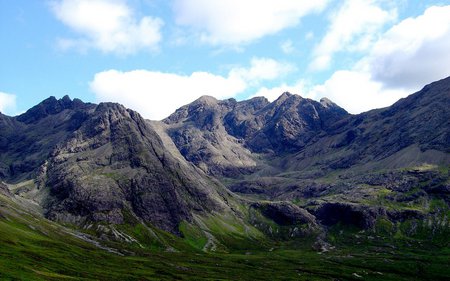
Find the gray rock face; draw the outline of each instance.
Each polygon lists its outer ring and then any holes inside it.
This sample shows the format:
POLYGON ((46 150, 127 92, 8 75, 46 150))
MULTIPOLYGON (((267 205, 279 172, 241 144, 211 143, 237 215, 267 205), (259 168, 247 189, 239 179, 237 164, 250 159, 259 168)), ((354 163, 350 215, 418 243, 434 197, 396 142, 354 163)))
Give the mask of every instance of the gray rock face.
POLYGON ((69 140, 57 148, 48 162, 46 186, 50 187, 51 195, 55 200, 49 200, 47 216, 57 220, 74 220, 103 221, 111 223, 123 223, 127 212, 132 212, 144 220, 160 228, 178 234, 178 225, 182 220, 191 221, 193 212, 201 212, 224 211, 228 207, 222 200, 221 195, 214 188, 217 184, 209 180, 192 166, 184 165, 173 158, 171 154, 165 151, 161 141, 157 135, 138 114, 119 105, 102 103, 98 106, 86 122, 77 130, 69 140))
POLYGON ((326 133, 329 126, 349 115, 346 111, 336 106, 327 106, 312 100, 303 98, 297 95, 293 95, 289 93, 285 93, 276 100, 258 112, 259 118, 265 121, 261 129, 246 140, 246 144, 255 152, 272 152, 279 153, 294 152, 303 148, 320 135, 326 133))
POLYGON ((11 192, 10 191, 6 185, 2 182, 0 182, 0 194, 7 196, 12 196, 11 192))
POLYGON ((325 133, 331 125, 347 116, 347 112, 330 101, 321 103, 288 93, 284 94, 271 104, 264 98, 254 98, 246 101, 238 102, 234 100, 218 101, 211 97, 203 97, 190 104, 179 109, 163 121, 169 125, 168 132, 185 158, 211 174, 218 176, 234 177, 254 171, 258 163, 256 153, 280 154, 301 149, 320 135, 325 133))
POLYGON ((251 114, 257 109, 265 103, 264 100, 258 99, 248 101, 244 104, 238 103, 232 99, 223 101, 219 101, 211 97, 204 97, 200 98, 192 103, 179 109, 173 114, 163 121, 167 124, 167 131, 170 136, 181 153, 187 160, 193 163, 206 172, 213 175, 220 176, 224 175, 233 177, 243 173, 247 173, 253 170, 256 165, 256 161, 249 150, 242 145, 242 140, 234 136, 229 134, 223 120, 227 118, 235 118, 229 115, 233 108, 241 108, 240 116, 245 116, 251 114))
POLYGON ((51 97, 24 114, 14 118, 2 116, 0 125, 5 139, 2 152, 3 178, 9 180, 34 179, 40 189, 49 189, 49 197, 43 200, 47 218, 81 225, 92 222, 100 222, 117 224, 126 222, 131 214, 162 229, 179 235, 178 226, 182 220, 191 221, 193 213, 204 214, 214 212, 229 212, 231 208, 223 201, 230 196, 225 189, 193 166, 174 158, 165 148, 157 134, 138 113, 126 109, 121 105, 110 103, 104 103, 97 105, 87 104, 65 97, 59 101, 51 97))
POLYGON ((59 143, 67 139, 74 130, 78 129, 95 107, 95 105, 82 103, 81 101, 76 99, 71 101, 67 96, 60 100, 51 97, 29 110, 25 113, 16 117, 9 117, 0 114, 0 154, 3 158, 0 162, 0 178, 14 182, 34 178, 39 168, 49 155, 50 151, 59 143))
MULTIPOLYGON (((450 77, 429 85, 419 92, 399 101, 393 106, 352 116, 326 98, 318 102, 285 92, 271 104, 264 97, 238 102, 233 99, 221 101, 205 96, 181 108, 162 122, 151 122, 142 119, 138 113, 114 103, 86 104, 78 100, 49 98, 20 116, 10 117, 0 114, 0 180, 11 183, 33 179, 40 190, 48 191, 48 196, 42 200, 48 218, 81 225, 93 222, 120 224, 134 217, 176 234, 181 221, 193 221, 197 214, 229 213, 235 215, 235 209, 229 205, 238 198, 205 172, 225 181, 232 191, 251 196, 252 202, 257 198, 291 202, 249 203, 247 207, 259 210, 263 215, 281 225, 316 224, 332 225, 338 222, 355 225, 362 228, 373 228, 377 219, 381 217, 396 221, 424 218, 424 211, 432 200, 437 204, 449 204, 448 166, 450 162, 450 77), (399 211, 384 207, 384 203, 396 206, 407 206, 399 211), (441 172, 436 165, 444 167, 441 172)), ((445 208, 437 207, 437 212, 444 212, 445 208)))
POLYGON ((240 102, 232 100, 218 101, 213 98, 202 98, 181 108, 164 121, 170 126, 169 134, 185 158, 213 175, 235 178, 242 174, 249 174, 261 171, 267 165, 279 170, 303 170, 315 167, 327 171, 368 164, 368 168, 373 168, 373 162, 381 167, 387 164, 391 168, 400 168, 425 163, 450 164, 450 113, 447 109, 450 105, 450 77, 429 85, 417 93, 399 101, 389 108, 375 110, 357 115, 350 115, 331 101, 325 98, 318 102, 287 93, 282 94, 278 99, 270 103, 262 97, 240 102), (227 172, 233 170, 242 172, 234 173, 227 172))
POLYGON ((306 224, 310 224, 315 225, 315 217, 305 210, 291 203, 287 202, 268 202, 263 203, 254 203, 250 207, 261 210, 262 214, 274 221, 280 225, 289 225, 306 224))

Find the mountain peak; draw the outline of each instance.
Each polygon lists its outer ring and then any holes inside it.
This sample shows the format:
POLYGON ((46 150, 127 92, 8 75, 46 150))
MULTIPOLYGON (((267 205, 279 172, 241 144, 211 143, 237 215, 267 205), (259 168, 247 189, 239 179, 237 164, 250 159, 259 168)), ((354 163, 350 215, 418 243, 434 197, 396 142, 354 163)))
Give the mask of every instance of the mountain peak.
POLYGON ((287 99, 292 96, 294 95, 289 92, 283 92, 279 97, 277 100, 278 101, 283 101, 287 99))
POLYGON ((259 102, 266 103, 268 104, 269 102, 267 98, 263 96, 256 96, 258 97, 254 97, 248 100, 248 101, 253 102, 259 102))
POLYGON ((31 123, 39 120, 49 115, 57 114, 61 112, 66 109, 73 109, 81 107, 86 104, 81 101, 82 100, 77 99, 71 100, 69 96, 65 95, 64 97, 58 100, 55 96, 51 96, 40 103, 17 117, 18 121, 26 123, 31 123))
POLYGON ((218 100, 214 97, 208 95, 204 95, 193 102, 195 103, 199 103, 208 105, 212 105, 217 104, 218 100))
POLYGON ((323 106, 327 108, 330 107, 335 106, 335 103, 334 103, 329 99, 325 97, 324 97, 320 99, 320 102, 323 106))
POLYGON ((325 97, 324 97, 320 99, 320 103, 324 108, 331 109, 338 109, 346 112, 345 110, 329 99, 325 97))
POLYGON ((287 100, 291 99, 295 100, 299 100, 304 99, 299 95, 293 94, 289 92, 284 92, 272 103, 275 105, 280 105, 286 101, 287 100))

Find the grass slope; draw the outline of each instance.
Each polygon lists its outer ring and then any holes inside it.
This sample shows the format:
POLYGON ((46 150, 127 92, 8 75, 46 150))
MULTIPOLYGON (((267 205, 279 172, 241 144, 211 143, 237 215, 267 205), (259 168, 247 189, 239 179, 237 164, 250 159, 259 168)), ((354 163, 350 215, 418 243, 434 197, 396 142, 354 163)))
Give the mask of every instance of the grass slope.
MULTIPOLYGON (((240 240, 240 249, 223 253, 207 253, 198 249, 206 243, 201 233, 196 233, 200 240, 196 241, 191 237, 184 240, 172 237, 178 245, 186 244, 179 252, 166 252, 162 248, 146 249, 135 249, 134 253, 122 256, 99 248, 70 234, 70 230, 27 212, 23 210, 4 196, 0 195, 0 280, 7 280, 243 280, 432 280, 446 280, 450 274, 448 263, 450 259, 450 251, 448 247, 402 237, 397 239, 389 239, 355 230, 336 227, 328 232, 329 239, 337 247, 329 252, 319 253, 311 248, 313 241, 301 240, 286 242, 267 241, 260 243, 256 240, 240 240), (243 251, 243 243, 248 243, 247 248, 252 250, 243 251)), ((196 232, 192 228, 188 232, 196 232)))

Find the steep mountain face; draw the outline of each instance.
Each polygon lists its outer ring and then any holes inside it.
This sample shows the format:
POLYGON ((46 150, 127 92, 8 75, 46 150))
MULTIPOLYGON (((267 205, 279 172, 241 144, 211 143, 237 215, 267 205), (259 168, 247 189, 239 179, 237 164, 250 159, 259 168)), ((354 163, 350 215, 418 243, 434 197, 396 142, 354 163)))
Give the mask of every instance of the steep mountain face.
POLYGON ((325 279, 448 280, 448 267, 450 226, 450 77, 434 83, 387 108, 352 116, 326 98, 318 102, 286 93, 270 104, 264 97, 238 102, 233 99, 221 101, 205 96, 181 108, 162 122, 145 120, 136 112, 114 103, 88 104, 76 99, 51 97, 17 117, 0 116, 0 279, 95 279, 108 280, 131 279, 206 279, 267 280, 280 271, 285 279, 325 279))
POLYGON ((377 167, 392 168, 401 168, 425 163, 441 165, 450 163, 450 113, 448 109, 450 105, 450 77, 426 86, 420 91, 397 102, 388 108, 371 111, 343 119, 332 126, 327 136, 323 137, 306 149, 298 153, 291 161, 296 163, 295 169, 311 166, 311 159, 313 155, 322 157, 313 163, 324 168, 339 169, 344 169, 357 165, 366 165, 370 170, 377 167))
POLYGON ((104 103, 98 105, 86 104, 66 97, 61 100, 51 98, 31 109, 24 114, 14 118, 2 116, 3 148, 1 153, 6 156, 2 161, 4 179, 11 181, 22 179, 34 179, 39 193, 49 193, 45 196, 40 196, 47 217, 54 220, 83 225, 92 222, 100 222, 117 224, 124 223, 130 215, 170 232, 179 234, 178 227, 181 221, 192 221, 194 214, 208 214, 212 212, 231 212, 225 201, 230 196, 227 191, 216 182, 208 178, 192 165, 174 158, 164 147, 161 140, 156 133, 138 113, 126 109, 118 104, 104 103))
MULTIPOLYGON (((254 99, 239 103, 232 99, 223 101, 219 101, 212 97, 204 96, 190 104, 179 109, 173 114, 164 120, 166 130, 181 153, 186 159, 199 167, 204 171, 217 176, 225 175, 230 176, 235 176, 241 173, 248 173, 256 166, 256 162, 249 149, 242 145, 241 139, 229 133, 230 128, 224 123, 224 119, 231 119, 230 114, 237 112, 240 121, 244 121, 247 116, 253 116, 254 112, 258 110, 268 103, 266 99, 254 99)), ((254 127, 245 126, 246 132, 251 130, 255 131, 258 125, 259 120, 247 120, 254 127)))
POLYGON ((285 93, 271 104, 264 98, 254 98, 246 101, 238 102, 232 99, 224 101, 218 101, 211 97, 203 97, 192 103, 179 109, 164 121, 168 126, 168 132, 184 157, 213 175, 232 177, 254 171, 258 163, 255 153, 270 154, 280 154, 297 151, 327 132, 334 123, 348 116, 347 112, 330 101, 324 99, 319 103, 309 99, 304 99, 299 96, 285 93))
MULTIPOLYGON (((289 93, 284 93, 276 100, 259 111, 255 113, 255 119, 260 120, 261 128, 252 134, 244 137, 246 144, 253 152, 272 153, 280 154, 297 151, 303 148, 320 135, 327 132, 330 126, 348 115, 346 111, 329 101, 323 99, 321 103, 308 99, 305 99, 297 95, 293 95, 289 93)), ((238 124, 229 124, 230 128, 238 124)))
POLYGON ((350 168, 356 165, 366 165, 372 169, 375 162, 380 166, 386 165, 382 160, 387 159, 392 168, 405 167, 426 162, 438 164, 449 163, 450 131, 450 113, 448 109, 450 102, 450 77, 429 85, 419 92, 399 101, 389 108, 375 110, 357 115, 351 115, 327 99, 322 99, 320 103, 291 94, 285 93, 272 103, 262 98, 255 98, 247 101, 237 102, 233 100, 219 101, 204 97, 189 105, 183 107, 164 121, 169 127, 169 134, 185 158, 214 175, 235 178, 236 174, 226 172, 230 170, 247 167, 247 174, 261 170, 268 172, 272 169, 263 168, 269 166, 278 171, 314 169, 325 171, 350 168), (232 145, 227 145, 225 140, 232 140, 232 145), (240 158, 246 160, 239 163, 240 158))
POLYGON ((10 117, 0 114, 0 153, 2 156, 0 163, 0 178, 6 179, 13 182, 31 178, 33 175, 48 156, 49 152, 60 142, 64 140, 85 121, 90 111, 94 109, 95 105, 84 103, 77 99, 72 100, 67 96, 59 100, 53 97, 47 99, 38 105, 32 108, 25 113, 16 117, 10 117))
MULTIPOLYGON (((401 222, 428 219, 439 224, 450 204, 448 187, 450 156, 450 77, 426 86, 420 91, 387 108, 374 110, 353 116, 327 99, 317 102, 287 93, 283 94, 271 104, 262 97, 240 102, 232 100, 220 101, 205 97, 180 109, 164 121, 175 144, 185 158, 211 174, 221 177, 230 190, 255 200, 290 201, 307 210, 323 225, 328 226, 338 223, 354 225, 361 228, 374 228, 380 219, 397 222, 401 222), (229 160, 228 151, 245 151, 246 158, 255 162, 217 161, 218 157, 229 160), (225 138, 233 139, 233 149, 220 149, 225 138), (434 208, 435 204, 444 204, 445 208, 434 208), (238 167, 239 171, 235 173, 226 172, 238 167), (222 138, 207 138, 211 135, 222 138)), ((433 227, 434 232, 441 226, 433 227)))
POLYGON ((449 204, 450 124, 450 77, 437 82, 387 108, 375 110, 357 115, 351 115, 328 99, 318 102, 285 92, 271 104, 264 97, 238 102, 233 99, 221 101, 205 96, 181 108, 162 122, 144 120, 138 113, 113 103, 90 104, 64 97, 61 101, 51 97, 18 117, 0 116, 0 181, 0 193, 13 198, 20 196, 29 208, 42 209, 46 217, 56 221, 87 228, 93 231, 109 227, 114 236, 130 237, 115 232, 114 226, 149 225, 180 236, 187 234, 189 242, 204 250, 220 248, 219 236, 226 232, 235 238, 268 236, 277 239, 288 239, 320 233, 318 243, 328 227, 339 224, 374 230, 381 221, 390 223, 392 234, 397 230, 395 225, 402 224, 409 235, 423 229, 441 235, 447 234, 449 204), (40 204, 36 207, 29 199, 40 204))

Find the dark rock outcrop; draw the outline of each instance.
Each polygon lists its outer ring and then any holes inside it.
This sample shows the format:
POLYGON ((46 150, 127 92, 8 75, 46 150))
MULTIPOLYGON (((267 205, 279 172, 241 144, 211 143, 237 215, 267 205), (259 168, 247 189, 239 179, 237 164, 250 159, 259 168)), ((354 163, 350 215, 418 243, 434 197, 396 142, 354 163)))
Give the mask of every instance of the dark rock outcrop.
POLYGON ((66 95, 63 99, 59 100, 53 97, 47 99, 23 114, 16 117, 0 116, 0 152, 2 159, 0 162, 0 175, 2 179, 14 182, 34 178, 39 168, 45 161, 48 157, 50 152, 61 142, 65 140, 77 129, 78 129, 95 107, 95 105, 82 102, 76 99, 72 101, 66 95))
POLYGON ((286 225, 309 224, 315 224, 315 217, 305 210, 291 203, 287 202, 266 202, 264 203, 253 203, 250 207, 260 210, 263 215, 281 225, 286 225))
POLYGON ((208 179, 198 171, 188 164, 179 163, 170 153, 166 152, 158 136, 137 113, 116 104, 101 103, 97 106, 88 119, 67 141, 59 145, 46 164, 46 186, 50 187, 51 200, 47 204, 47 216, 53 219, 78 223, 83 223, 87 221, 115 223, 123 223, 127 212, 132 212, 145 221, 170 232, 178 233, 178 225, 183 220, 192 221, 192 212, 201 212, 224 211, 229 207, 222 201, 225 194, 220 194, 215 188, 220 189, 219 185, 208 179))
POLYGON ((383 208, 379 207, 371 207, 357 204, 337 203, 324 203, 312 212, 316 217, 323 225, 330 226, 339 223, 346 225, 353 225, 360 228, 366 229, 373 228, 378 218, 382 216, 386 218, 386 212, 383 208))
POLYGON ((0 182, 0 194, 2 194, 9 197, 10 196, 12 196, 12 194, 6 185, 2 182, 0 182))

